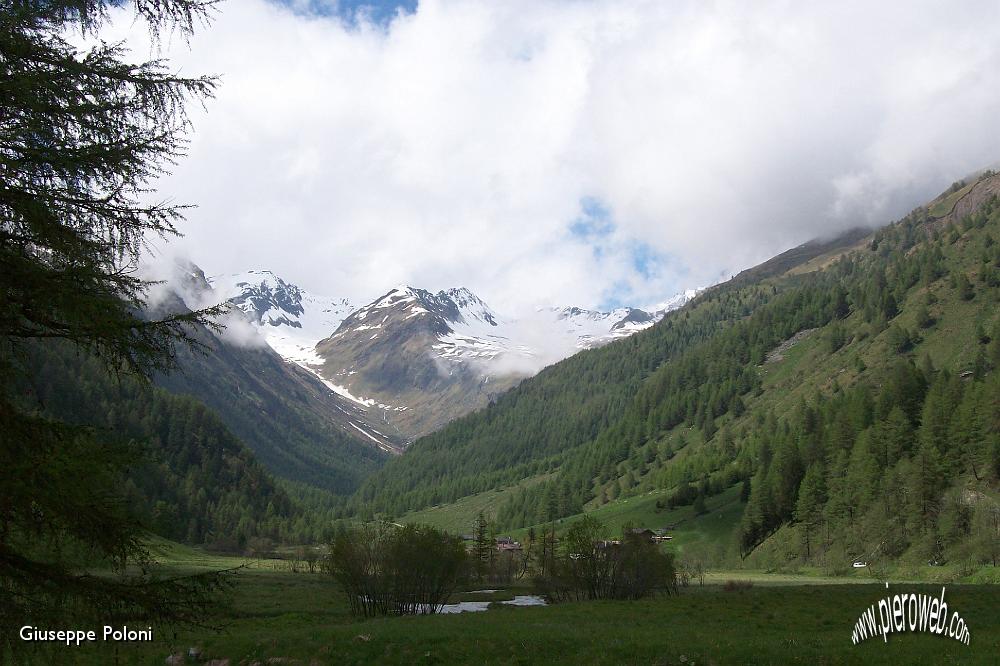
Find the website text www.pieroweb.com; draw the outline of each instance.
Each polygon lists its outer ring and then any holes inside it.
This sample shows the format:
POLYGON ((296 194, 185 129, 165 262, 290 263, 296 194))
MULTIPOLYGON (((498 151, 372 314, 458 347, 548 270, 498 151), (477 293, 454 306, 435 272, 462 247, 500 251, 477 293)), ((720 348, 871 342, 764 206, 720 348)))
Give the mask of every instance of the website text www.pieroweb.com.
POLYGON ((852 633, 852 642, 856 644, 872 637, 882 637, 884 641, 888 642, 890 634, 908 632, 925 632, 949 637, 968 645, 971 637, 969 629, 964 619, 954 609, 949 616, 949 607, 945 599, 945 588, 942 587, 940 596, 914 593, 903 593, 884 597, 866 609, 857 620, 852 633))

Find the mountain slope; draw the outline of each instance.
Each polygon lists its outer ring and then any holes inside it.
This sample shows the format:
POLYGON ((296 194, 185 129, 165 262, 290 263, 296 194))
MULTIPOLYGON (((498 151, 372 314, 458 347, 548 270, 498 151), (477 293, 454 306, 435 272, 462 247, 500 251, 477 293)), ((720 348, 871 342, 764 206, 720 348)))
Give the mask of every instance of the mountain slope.
POLYGON ((349 493, 364 478, 383 463, 391 438, 374 434, 370 440, 366 433, 376 433, 366 422, 367 416, 348 401, 341 399, 305 372, 287 363, 268 348, 238 348, 208 337, 204 341, 208 348, 205 353, 182 350, 179 354, 179 371, 156 378, 156 383, 174 393, 191 395, 216 411, 233 432, 245 442, 272 473, 290 480, 303 482, 339 493, 349 493))
POLYGON ((944 521, 966 515, 956 533, 937 539, 955 549, 974 540, 973 523, 987 520, 1000 466, 997 367, 1000 357, 997 298, 1000 285, 1000 207, 994 198, 1000 179, 989 173, 976 182, 948 193, 889 228, 863 237, 855 231, 831 242, 805 245, 702 295, 649 330, 550 367, 483 409, 414 444, 406 457, 394 461, 362 486, 353 502, 362 516, 382 511, 393 515, 533 478, 497 509, 500 523, 511 526, 535 524, 657 489, 669 490, 670 502, 683 505, 745 482, 749 504, 739 534, 744 554, 760 550, 774 531, 790 524, 814 543, 794 542, 795 557, 831 553, 833 542, 815 543, 817 525, 859 554, 880 547, 887 558, 925 551, 944 521), (846 498, 837 481, 853 465, 879 464, 897 483, 896 490, 924 500, 896 508, 917 516, 898 525, 899 540, 890 548, 871 535, 889 530, 876 514, 886 488, 864 483, 868 495, 846 498), (920 447, 901 446, 874 463, 865 457, 893 421, 922 441, 920 447), (865 518, 866 531, 854 535, 844 517, 865 518), (905 423, 891 406, 906 403, 905 423), (918 469, 935 470, 921 482, 918 469), (966 413, 967 421, 947 417, 966 413))
POLYGON ((403 287, 392 290, 376 301, 354 312, 343 321, 334 334, 318 343, 315 351, 323 363, 317 370, 321 376, 357 395, 376 396, 389 421, 402 433, 413 436, 433 431, 454 418, 483 404, 521 379, 522 375, 490 376, 485 364, 507 351, 508 340, 491 331, 498 328, 495 316, 479 299, 465 289, 433 294, 423 290, 403 287))
POLYGON ((584 351, 548 368, 507 393, 485 409, 451 423, 446 428, 418 441, 403 460, 395 461, 363 485, 357 497, 373 509, 393 513, 456 499, 465 495, 559 469, 582 447, 619 420, 647 377, 670 358, 715 334, 723 322, 744 316, 774 297, 770 290, 756 290, 743 300, 718 300, 711 289, 681 310, 668 314, 660 324, 602 348, 584 351))
POLYGON ((434 293, 401 285, 346 318, 334 334, 318 343, 315 351, 322 360, 317 373, 334 384, 343 386, 355 395, 375 396, 384 415, 401 436, 415 437, 434 432, 452 420, 485 405, 544 366, 580 350, 597 347, 649 327, 694 294, 681 295, 664 304, 661 310, 651 313, 625 308, 608 313, 569 308, 537 310, 529 320, 509 321, 502 319, 468 289, 460 288, 434 293))
MULTIPOLYGON (((238 335, 240 320, 229 320, 230 327, 221 337, 203 329, 195 331, 195 338, 205 346, 201 351, 178 349, 178 371, 155 378, 157 384, 175 393, 193 396, 214 410, 232 431, 250 447, 265 466, 278 476, 340 493, 349 493, 387 458, 386 453, 398 449, 399 441, 379 433, 366 411, 334 393, 310 373, 284 360, 268 346, 260 343, 252 332, 243 338, 238 335)), ((178 292, 194 303, 214 300, 198 267, 186 266, 173 281, 177 290, 161 297, 154 314, 188 309, 178 292)))

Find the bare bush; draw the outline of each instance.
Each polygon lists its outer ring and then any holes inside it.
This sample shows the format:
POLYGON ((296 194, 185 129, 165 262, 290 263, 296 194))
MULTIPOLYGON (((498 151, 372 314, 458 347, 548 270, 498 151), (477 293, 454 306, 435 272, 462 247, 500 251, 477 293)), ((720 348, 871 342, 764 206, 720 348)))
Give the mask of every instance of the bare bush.
POLYGON ((751 580, 727 580, 723 586, 723 590, 729 592, 740 592, 748 590, 754 586, 751 580))

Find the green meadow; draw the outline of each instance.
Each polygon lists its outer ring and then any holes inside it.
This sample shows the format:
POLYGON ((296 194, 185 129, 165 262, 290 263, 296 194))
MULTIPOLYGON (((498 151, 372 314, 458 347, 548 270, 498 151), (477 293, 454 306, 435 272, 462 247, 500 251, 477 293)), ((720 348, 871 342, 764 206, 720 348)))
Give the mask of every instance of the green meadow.
MULTIPOLYGON (((827 578, 806 574, 771 574, 747 571, 709 572, 704 585, 692 584, 671 596, 639 601, 578 602, 542 607, 514 607, 497 604, 485 612, 360 620, 351 616, 339 588, 323 573, 294 572, 281 560, 246 560, 214 555, 164 542, 154 547, 169 572, 177 574, 239 566, 229 603, 216 617, 206 618, 217 629, 181 630, 154 626, 154 643, 124 645, 115 650, 103 645, 56 649, 35 655, 30 664, 165 664, 167 657, 197 647, 203 656, 193 663, 266 664, 565 664, 995 664, 1000 653, 1000 595, 995 585, 947 585, 946 600, 967 622, 972 636, 969 646, 935 635, 903 634, 853 645, 850 634, 860 613, 887 593, 883 585, 862 577, 827 578), (727 581, 748 581, 752 586, 733 590, 727 581)), ((503 600, 531 592, 529 581, 523 581, 494 593, 472 591, 491 586, 473 583, 450 601, 503 600)), ((891 585, 890 593, 915 592, 940 594, 940 585, 901 583, 891 585)))

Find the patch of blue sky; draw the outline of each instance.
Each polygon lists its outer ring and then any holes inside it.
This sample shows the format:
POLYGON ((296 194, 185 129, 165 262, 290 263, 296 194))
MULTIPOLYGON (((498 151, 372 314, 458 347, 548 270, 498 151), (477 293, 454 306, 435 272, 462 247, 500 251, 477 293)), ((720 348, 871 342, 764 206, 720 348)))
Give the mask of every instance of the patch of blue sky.
POLYGON ((592 243, 597 243, 609 237, 614 232, 616 227, 613 221, 610 209, 599 199, 591 197, 584 197, 580 203, 581 213, 570 225, 569 230, 571 235, 580 240, 592 243))
POLYGON ((666 263, 667 259, 647 243, 640 241, 633 241, 630 245, 629 252, 631 264, 634 270, 646 280, 652 279, 658 275, 662 266, 666 263))
POLYGON ((613 283, 604 293, 601 301, 598 305, 599 311, 611 311, 621 307, 625 307, 631 305, 630 300, 634 295, 634 291, 631 284, 628 281, 620 280, 613 283))
MULTIPOLYGON (((649 292, 651 288, 677 282, 687 271, 680 265, 675 256, 660 252, 647 242, 633 238, 622 238, 610 207, 601 199, 594 197, 584 197, 580 202, 580 213, 568 226, 569 235, 575 241, 589 247, 598 270, 603 266, 625 262, 632 270, 631 275, 616 280, 604 291, 599 307, 602 311, 627 306, 637 307, 636 299, 649 292)), ((668 292, 659 298, 664 298, 674 295, 668 292)))
POLYGON ((339 19, 348 25, 355 26, 363 20, 384 27, 388 26, 398 13, 412 14, 417 10, 418 0, 270 0, 277 4, 282 5, 298 13, 315 16, 325 16, 339 19))
POLYGON ((690 277, 691 271, 676 254, 660 252, 644 241, 634 240, 628 244, 628 254, 631 266, 637 275, 647 282, 661 282, 666 281, 679 283, 690 277))

